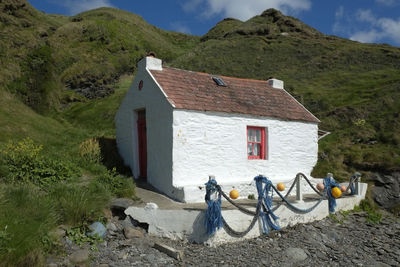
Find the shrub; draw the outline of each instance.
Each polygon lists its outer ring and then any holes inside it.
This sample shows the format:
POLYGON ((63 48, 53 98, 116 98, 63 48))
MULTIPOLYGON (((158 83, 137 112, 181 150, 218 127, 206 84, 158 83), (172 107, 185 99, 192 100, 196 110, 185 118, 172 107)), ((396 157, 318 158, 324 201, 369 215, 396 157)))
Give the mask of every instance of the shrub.
POLYGON ((102 237, 98 236, 97 234, 93 235, 87 235, 88 230, 86 226, 82 224, 82 226, 75 227, 73 228, 67 229, 66 233, 67 237, 77 245, 80 246, 84 244, 90 244, 91 246, 91 250, 97 250, 97 246, 96 245, 104 241, 102 237))
POLYGON ((371 223, 372 224, 379 224, 382 218, 382 214, 374 207, 374 204, 370 204, 372 203, 367 199, 365 199, 361 201, 359 206, 357 206, 353 209, 356 211, 360 211, 361 210, 366 212, 367 214, 367 222, 371 223))
POLYGON ((71 225, 80 225, 87 221, 95 220, 100 216, 103 209, 107 204, 110 198, 109 194, 104 187, 94 186, 87 187, 79 185, 58 184, 52 187, 49 195, 55 202, 55 208, 60 216, 60 223, 71 225))
POLYGON ((135 187, 132 178, 127 178, 118 174, 115 168, 113 168, 113 169, 106 172, 100 175, 99 175, 98 179, 97 179, 99 183, 103 185, 112 193, 116 196, 119 197, 130 197, 134 196, 135 192, 134 189, 135 187))
POLYGON ((80 155, 83 159, 89 162, 94 163, 100 163, 102 159, 101 153, 101 149, 98 140, 95 138, 91 138, 84 141, 79 145, 80 155))
POLYGON ((24 184, 28 183, 32 183, 43 188, 46 188, 50 185, 59 182, 69 180, 79 175, 79 171, 75 166, 68 162, 66 162, 56 159, 50 159, 41 155, 42 145, 36 145, 29 137, 18 142, 9 142, 0 152, 2 156, 2 171, 4 177, 7 182, 24 184))

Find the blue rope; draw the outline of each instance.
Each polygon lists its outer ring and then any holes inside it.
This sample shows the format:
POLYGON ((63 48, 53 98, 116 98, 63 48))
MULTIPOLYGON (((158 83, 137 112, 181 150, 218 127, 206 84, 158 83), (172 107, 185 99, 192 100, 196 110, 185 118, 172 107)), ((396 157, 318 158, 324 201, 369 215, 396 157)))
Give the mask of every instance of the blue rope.
POLYGON ((213 235, 216 231, 218 229, 222 227, 223 223, 221 211, 221 196, 222 195, 217 192, 219 192, 219 187, 215 179, 211 179, 205 184, 206 186, 206 193, 205 200, 208 205, 205 215, 205 224, 208 236, 209 235, 213 235), (215 199, 211 199, 211 195, 216 193, 218 193, 218 197, 215 201, 215 199))
POLYGON ((276 221, 280 218, 274 214, 271 208, 273 203, 272 201, 273 193, 272 189, 273 185, 270 180, 263 176, 259 175, 254 178, 256 183, 256 187, 258 192, 258 201, 257 206, 262 205, 263 209, 260 213, 260 217, 262 221, 264 234, 268 234, 271 229, 276 230, 280 230, 280 228, 276 221), (263 187, 264 183, 266 185, 263 187))
POLYGON ((332 192, 332 188, 336 187, 340 188, 339 184, 335 181, 333 177, 326 177, 323 182, 324 184, 324 191, 328 196, 328 201, 329 211, 330 213, 334 213, 335 211, 336 203, 336 199, 333 197, 332 192))

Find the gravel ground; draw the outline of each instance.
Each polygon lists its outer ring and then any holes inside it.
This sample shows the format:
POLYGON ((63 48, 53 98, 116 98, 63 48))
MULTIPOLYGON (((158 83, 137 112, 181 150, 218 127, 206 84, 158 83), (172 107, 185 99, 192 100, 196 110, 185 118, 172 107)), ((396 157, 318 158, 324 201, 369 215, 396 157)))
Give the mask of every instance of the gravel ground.
MULTIPOLYGON (((133 227, 128 220, 122 221, 116 217, 112 218, 113 223, 107 225, 107 236, 104 243, 98 245, 98 251, 91 251, 84 248, 79 248, 64 238, 67 255, 89 252, 88 260, 90 266, 114 267, 121 266, 341 266, 345 265, 354 266, 400 266, 400 219, 391 215, 385 215, 379 224, 368 223, 367 214, 363 212, 358 212, 345 215, 339 214, 333 217, 309 224, 301 224, 283 229, 258 238, 213 247, 181 241, 177 241, 149 236, 144 229, 133 227), (159 251, 153 247, 155 243, 161 243, 183 252, 184 259, 179 261, 159 251), (131 228, 134 232, 127 238, 124 228, 131 228)), ((72 262, 76 262, 72 255, 64 258, 49 259, 48 266, 73 266, 72 262)))

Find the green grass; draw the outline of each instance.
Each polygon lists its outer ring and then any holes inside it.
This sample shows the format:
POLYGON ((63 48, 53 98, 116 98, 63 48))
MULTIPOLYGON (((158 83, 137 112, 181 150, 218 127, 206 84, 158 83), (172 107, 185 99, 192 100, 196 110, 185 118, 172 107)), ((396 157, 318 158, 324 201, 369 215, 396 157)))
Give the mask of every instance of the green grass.
POLYGON ((0 240, 0 266, 36 266, 36 264, 43 264, 43 255, 40 249, 42 246, 42 238, 47 235, 49 231, 53 229, 57 224, 59 217, 54 208, 54 204, 48 198, 43 196, 37 189, 29 186, 21 186, 16 187, 12 186, 0 185, 0 191, 1 195, 0 202, 0 207, 2 211, 0 214, 0 227, 6 234, 0 240))

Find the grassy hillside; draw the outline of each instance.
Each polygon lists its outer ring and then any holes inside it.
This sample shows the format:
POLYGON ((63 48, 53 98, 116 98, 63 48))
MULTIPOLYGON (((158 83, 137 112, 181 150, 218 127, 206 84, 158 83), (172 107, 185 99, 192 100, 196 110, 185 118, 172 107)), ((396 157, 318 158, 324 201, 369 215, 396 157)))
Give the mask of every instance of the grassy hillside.
POLYGON ((163 31, 145 22, 140 16, 120 10, 109 8, 102 8, 86 12, 73 17, 45 14, 36 10, 23 0, 5 0, 0 2, 0 30, 2 37, 0 41, 0 61, 2 65, 8 67, 0 69, 0 87, 18 96, 25 104, 42 113, 59 108, 59 103, 66 104, 72 101, 80 101, 82 96, 92 99, 107 96, 113 93, 113 87, 118 81, 121 75, 134 73, 137 61, 151 50, 167 62, 188 51, 197 43, 200 38, 173 32, 163 31))

